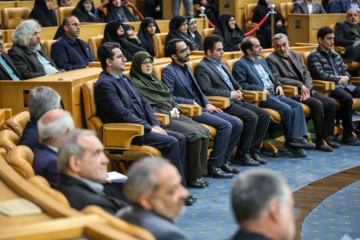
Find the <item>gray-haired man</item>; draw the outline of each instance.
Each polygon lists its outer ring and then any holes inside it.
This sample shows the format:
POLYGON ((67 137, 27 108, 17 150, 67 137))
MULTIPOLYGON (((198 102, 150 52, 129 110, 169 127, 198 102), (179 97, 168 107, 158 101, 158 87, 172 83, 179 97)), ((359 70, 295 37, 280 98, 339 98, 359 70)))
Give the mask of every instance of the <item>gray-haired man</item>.
POLYGON ((274 172, 263 169, 258 170, 249 170, 239 176, 233 187, 231 196, 232 200, 232 205, 235 217, 240 227, 240 229, 233 238, 233 240, 253 239, 262 240, 288 240, 292 239, 295 233, 295 222, 293 213, 294 205, 294 200, 289 187, 284 178, 274 172))

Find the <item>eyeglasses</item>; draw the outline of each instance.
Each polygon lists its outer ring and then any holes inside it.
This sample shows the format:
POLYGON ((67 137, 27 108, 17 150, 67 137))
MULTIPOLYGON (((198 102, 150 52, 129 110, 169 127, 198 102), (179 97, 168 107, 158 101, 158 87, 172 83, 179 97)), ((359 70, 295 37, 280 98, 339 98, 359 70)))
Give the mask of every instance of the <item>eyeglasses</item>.
POLYGON ((189 47, 188 47, 184 49, 177 53, 180 54, 181 53, 182 54, 186 53, 191 50, 190 49, 189 47))
POLYGON ((235 19, 230 19, 229 22, 235 22, 235 19))
POLYGON ((141 63, 144 65, 148 65, 148 64, 152 65, 153 63, 153 61, 149 60, 151 61, 145 61, 141 63))

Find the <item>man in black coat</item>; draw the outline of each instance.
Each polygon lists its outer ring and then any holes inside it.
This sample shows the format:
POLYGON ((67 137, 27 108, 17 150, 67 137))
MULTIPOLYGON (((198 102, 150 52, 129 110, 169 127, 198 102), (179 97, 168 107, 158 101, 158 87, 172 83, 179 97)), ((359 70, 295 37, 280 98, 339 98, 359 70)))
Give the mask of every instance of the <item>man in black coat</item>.
POLYGON ((358 22, 358 12, 354 9, 349 9, 346 14, 346 21, 336 23, 335 30, 335 45, 345 47, 345 55, 343 56, 344 62, 360 61, 360 25, 358 22))
POLYGON ((4 52, 2 52, 4 46, 3 43, 3 34, 0 28, 0 80, 22 80, 21 74, 20 74, 8 55, 4 52))
POLYGON ((95 132, 87 130, 74 129, 67 134, 59 143, 58 148, 58 169, 60 173, 60 177, 59 182, 56 188, 65 195, 70 204, 70 206, 78 210, 81 210, 89 205, 96 205, 102 207, 106 212, 114 213, 121 208, 127 206, 127 204, 119 198, 107 193, 107 186, 102 184, 107 180, 107 170, 106 165, 109 161, 104 152, 104 147, 97 137, 95 132))

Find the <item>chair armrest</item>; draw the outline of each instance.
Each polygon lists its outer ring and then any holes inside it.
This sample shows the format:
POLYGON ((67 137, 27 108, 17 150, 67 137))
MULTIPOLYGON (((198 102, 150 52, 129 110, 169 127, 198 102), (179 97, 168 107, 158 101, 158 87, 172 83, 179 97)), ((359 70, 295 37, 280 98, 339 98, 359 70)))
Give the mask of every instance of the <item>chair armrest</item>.
POLYGON ((194 106, 196 105, 186 104, 179 104, 180 107, 183 115, 184 115, 191 118, 196 115, 194 115, 195 110, 194 112, 194 106))
POLYGON ((218 108, 222 109, 226 108, 230 106, 230 99, 225 97, 217 96, 207 96, 208 100, 212 103, 211 104, 218 108))
POLYGON ((345 48, 341 46, 334 46, 334 51, 341 55, 344 54, 345 54, 345 48))
POLYGON ((246 101, 253 103, 254 105, 258 105, 261 101, 265 101, 267 98, 266 94, 263 92, 259 91, 247 90, 243 90, 243 99, 246 101))
POLYGON ((298 87, 290 85, 283 85, 284 92, 285 96, 289 97, 290 99, 293 96, 300 94, 298 92, 298 87))
POLYGON ((103 140, 104 148, 107 149, 113 149, 126 150, 130 149, 131 144, 133 138, 144 135, 144 127, 143 125, 128 123, 109 123, 103 125, 103 140))
POLYGON ((315 90, 319 92, 325 94, 323 95, 328 95, 330 91, 335 89, 335 82, 330 81, 318 80, 313 80, 313 84, 314 90, 315 90))
POLYGON ((352 77, 351 79, 351 83, 356 86, 360 86, 360 77, 352 77))
POLYGON ((158 119, 161 125, 165 125, 169 124, 170 118, 171 117, 167 114, 161 113, 154 113, 155 115, 158 119))

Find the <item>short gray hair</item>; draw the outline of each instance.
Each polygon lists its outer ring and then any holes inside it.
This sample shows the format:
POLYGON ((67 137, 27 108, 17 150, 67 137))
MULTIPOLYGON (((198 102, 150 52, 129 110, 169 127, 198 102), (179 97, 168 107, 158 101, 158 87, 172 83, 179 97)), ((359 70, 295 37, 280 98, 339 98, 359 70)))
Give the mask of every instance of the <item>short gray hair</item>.
POLYGON ((283 38, 285 38, 288 43, 288 38, 286 34, 282 33, 278 33, 274 35, 271 40, 273 44, 275 42, 273 41, 283 38))
POLYGON ((54 120, 54 121, 47 124, 44 124, 42 120, 44 118, 40 118, 37 124, 39 133, 42 142, 50 139, 57 139, 61 137, 66 133, 69 128, 74 130, 75 126, 75 125, 72 117, 70 113, 66 111, 64 111, 65 114, 54 120))
POLYGON ((58 148, 58 168, 59 172, 61 172, 68 168, 68 166, 69 158, 74 155, 82 159, 86 149, 79 143, 79 138, 94 135, 92 136, 96 136, 96 132, 89 130, 77 129, 73 129, 68 133, 59 141, 58 148))
POLYGON ((16 27, 15 31, 12 36, 12 40, 13 44, 17 44, 21 46, 28 46, 30 38, 34 35, 34 31, 35 32, 37 28, 40 33, 41 31, 41 27, 39 23, 35 20, 34 19, 30 19, 22 22, 16 27))
POLYGON ((239 223, 248 220, 254 220, 259 218, 268 205, 273 200, 278 200, 280 207, 286 207, 290 200, 290 190, 285 179, 278 174, 270 170, 262 169, 257 170, 253 169, 254 170, 249 170, 240 175, 233 187, 231 196, 232 206, 235 217, 239 223))
POLYGON ((151 196, 155 196, 155 193, 160 184, 157 178, 154 176, 156 172, 158 172, 163 169, 164 166, 170 163, 166 159, 159 157, 147 157, 135 163, 131 168, 128 173, 128 179, 124 185, 124 193, 129 203, 133 206, 139 206, 138 199, 139 194, 147 194, 151 196))
POLYGON ((28 100, 28 104, 30 115, 32 121, 38 121, 43 114, 52 109, 54 109, 60 107, 60 103, 61 99, 59 94, 56 91, 49 87, 44 86, 40 86, 30 90, 28 100))

